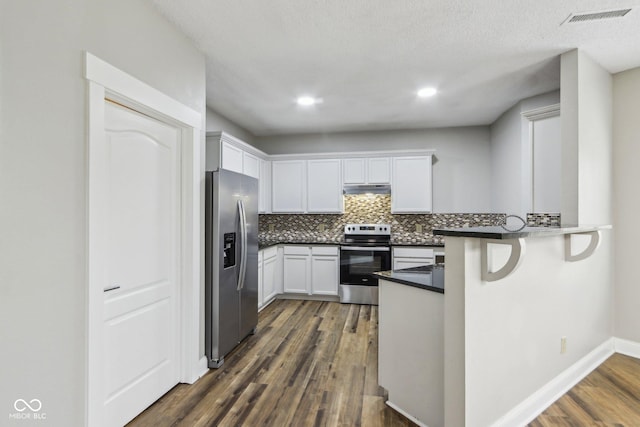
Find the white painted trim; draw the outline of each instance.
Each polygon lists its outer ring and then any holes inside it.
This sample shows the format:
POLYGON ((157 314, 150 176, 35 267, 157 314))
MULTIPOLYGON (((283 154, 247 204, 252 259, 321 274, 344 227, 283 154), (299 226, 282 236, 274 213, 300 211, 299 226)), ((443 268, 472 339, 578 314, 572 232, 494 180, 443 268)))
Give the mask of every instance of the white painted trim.
MULTIPOLYGON (((206 356, 204 356, 199 360, 198 365, 198 378, 196 379, 202 378, 209 370, 208 365, 208 361, 206 356)), ((189 384, 193 384, 193 381, 192 383, 189 384)))
POLYGON ((123 96, 135 104, 141 105, 158 113, 196 129, 201 129, 201 114, 132 76, 120 70, 88 52, 85 52, 85 78, 109 89, 110 92, 123 96))
POLYGON ((267 161, 306 160, 331 159, 364 158, 396 157, 409 156, 422 156, 431 155, 435 157, 436 149, 407 150, 364 151, 348 152, 309 153, 289 154, 283 154, 271 155, 225 132, 217 131, 219 132, 207 132, 205 137, 210 138, 218 139, 220 143, 225 142, 267 161))
POLYGON ((632 357, 640 359, 640 343, 632 341, 619 338, 614 338, 615 352, 622 354, 632 357))
POLYGON ((414 423, 421 427, 429 427, 428 425, 423 423, 419 420, 410 414, 405 411, 401 408, 389 400, 388 399, 385 403, 385 404, 393 409, 397 412, 401 414, 408 419, 414 423))
POLYGON ((522 117, 523 117, 530 121, 534 121, 543 119, 553 117, 560 115, 560 103, 538 108, 531 110, 525 111, 521 113, 522 117))
POLYGON ((105 175, 100 157, 106 155, 95 150, 104 147, 104 100, 108 98, 182 129, 180 144, 181 168, 181 261, 179 298, 180 306, 180 322, 179 381, 192 383, 202 375, 201 357, 199 350, 200 335, 201 243, 201 215, 199 209, 202 191, 203 170, 201 121, 202 115, 152 87, 86 52, 85 57, 85 77, 88 82, 88 101, 87 218, 87 276, 89 280, 86 305, 87 331, 85 400, 84 405, 86 426, 100 426, 104 418, 102 414, 104 382, 102 378, 102 325, 103 321, 102 290, 107 284, 96 284, 102 276, 101 270, 104 257, 100 252, 106 238, 104 231, 95 225, 107 209, 102 205, 104 197, 95 196, 106 192, 105 183, 98 178, 105 175))
POLYGON ((526 165, 523 159, 523 169, 530 169, 524 172, 529 175, 529 183, 524 190, 528 191, 529 206, 523 206, 523 212, 535 212, 534 199, 534 171, 535 167, 534 162, 534 137, 535 121, 558 116, 561 114, 560 105, 559 103, 522 112, 521 114, 522 118, 528 120, 528 146, 523 148, 523 154, 526 150, 530 159, 526 165))
POLYGON ((436 150, 434 149, 425 149, 423 150, 404 150, 382 151, 370 151, 348 152, 311 153, 291 154, 268 155, 268 160, 299 160, 332 159, 359 158, 392 157, 423 156, 435 156, 436 150))
POLYGON ((614 353, 614 338, 610 338, 557 376, 491 425, 494 427, 507 427, 527 425, 557 400, 591 372, 595 369, 614 353))

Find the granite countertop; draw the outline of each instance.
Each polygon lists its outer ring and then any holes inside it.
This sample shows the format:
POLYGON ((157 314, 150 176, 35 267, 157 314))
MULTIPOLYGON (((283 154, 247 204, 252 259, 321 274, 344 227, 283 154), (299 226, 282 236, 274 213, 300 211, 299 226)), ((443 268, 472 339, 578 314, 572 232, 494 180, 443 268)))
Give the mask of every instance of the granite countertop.
POLYGON ((433 241, 413 242, 392 241, 391 244, 393 246, 412 246, 425 247, 423 246, 432 247, 444 247, 444 243, 442 242, 433 241))
POLYGON ((377 278, 418 288, 440 293, 444 293, 444 264, 433 265, 415 267, 399 270, 385 271, 374 273, 377 278))
POLYGON ((484 238, 489 239, 501 239, 503 240, 529 237, 544 237, 588 232, 605 229, 610 229, 611 225, 593 226, 584 225, 580 226, 550 227, 524 227, 522 230, 512 231, 499 226, 473 227, 464 228, 438 229, 433 230, 434 235, 460 237, 484 238))
POLYGON ((308 245, 312 246, 329 245, 338 246, 343 242, 339 241, 301 241, 299 240, 295 241, 280 240, 276 241, 259 241, 258 246, 259 250, 265 249, 272 246, 281 245, 308 245))
MULTIPOLYGON (((279 245, 310 245, 314 246, 321 245, 334 245, 338 246, 344 243, 342 240, 325 240, 321 241, 313 240, 297 240, 293 241, 289 240, 267 240, 259 242, 258 246, 259 250, 265 249, 272 246, 279 245)), ((436 242, 392 242, 390 246, 408 246, 421 247, 425 246, 434 247, 444 247, 444 243, 436 242)))

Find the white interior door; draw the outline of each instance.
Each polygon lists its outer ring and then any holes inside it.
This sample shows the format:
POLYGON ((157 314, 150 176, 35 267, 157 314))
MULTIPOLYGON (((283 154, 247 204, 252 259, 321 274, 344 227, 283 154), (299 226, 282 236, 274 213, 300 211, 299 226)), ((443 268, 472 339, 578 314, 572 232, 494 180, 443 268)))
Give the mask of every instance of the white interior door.
POLYGON ((103 225, 107 233, 105 269, 103 352, 104 376, 104 424, 108 426, 122 426, 171 389, 179 380, 179 296, 180 198, 179 129, 106 100, 105 104, 106 181, 108 185, 108 203, 103 225))

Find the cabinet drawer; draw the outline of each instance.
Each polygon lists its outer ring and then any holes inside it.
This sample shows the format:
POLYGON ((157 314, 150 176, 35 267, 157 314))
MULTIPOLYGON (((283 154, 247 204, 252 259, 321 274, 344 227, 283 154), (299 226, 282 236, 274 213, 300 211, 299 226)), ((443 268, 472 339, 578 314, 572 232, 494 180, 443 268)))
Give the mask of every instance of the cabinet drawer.
POLYGON ((432 249, 421 247, 393 247, 393 253, 394 257, 406 257, 413 258, 411 257, 420 258, 433 258, 434 254, 434 250, 432 249))
POLYGON ((310 248, 306 246, 301 245, 299 246, 284 246, 284 255, 309 255, 310 253, 310 248))
POLYGON ((312 246, 311 251, 312 255, 323 255, 338 256, 339 250, 340 249, 336 246, 312 246))

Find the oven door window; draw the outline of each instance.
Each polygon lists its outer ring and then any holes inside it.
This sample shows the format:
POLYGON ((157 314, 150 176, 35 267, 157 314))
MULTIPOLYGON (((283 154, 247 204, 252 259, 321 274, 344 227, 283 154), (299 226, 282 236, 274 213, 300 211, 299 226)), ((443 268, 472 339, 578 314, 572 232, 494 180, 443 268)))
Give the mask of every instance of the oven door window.
POLYGON ((340 282, 344 284, 377 284, 377 280, 371 274, 375 272, 387 270, 390 268, 390 253, 377 251, 357 251, 341 250, 340 273, 340 282))

